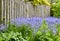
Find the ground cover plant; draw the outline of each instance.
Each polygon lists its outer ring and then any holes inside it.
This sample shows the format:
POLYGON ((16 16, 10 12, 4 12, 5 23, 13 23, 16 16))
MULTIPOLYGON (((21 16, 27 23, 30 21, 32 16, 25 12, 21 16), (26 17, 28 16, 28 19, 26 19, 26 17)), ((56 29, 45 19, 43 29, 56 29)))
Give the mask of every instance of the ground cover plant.
POLYGON ((34 17, 34 18, 16 18, 12 20, 10 25, 9 24, 7 28, 4 28, 5 26, 1 25, 1 27, 3 27, 3 28, 0 28, 1 29, 1 32, 0 32, 0 41, 60 41, 60 21, 59 21, 60 19, 59 18, 55 18, 55 17, 48 17, 48 18, 44 18, 43 20, 42 18, 34 17), (24 21, 25 20, 25 21, 24 21), (4 28, 4 29, 3 28, 4 28))
POLYGON ((60 0, 56 0, 53 4, 52 2, 51 10, 51 14, 52 16, 60 18, 60 0))
POLYGON ((19 25, 24 24, 28 25, 26 24, 28 24, 32 26, 32 27, 36 26, 34 27, 39 28, 42 23, 42 20, 46 20, 46 21, 50 28, 53 28, 54 25, 56 24, 60 24, 60 18, 52 17, 48 17, 43 19, 43 18, 36 17, 30 18, 25 18, 21 17, 23 18, 18 18, 12 19, 11 24, 15 24, 19 26, 19 25), (51 26, 52 27, 50 27, 50 26, 51 26))

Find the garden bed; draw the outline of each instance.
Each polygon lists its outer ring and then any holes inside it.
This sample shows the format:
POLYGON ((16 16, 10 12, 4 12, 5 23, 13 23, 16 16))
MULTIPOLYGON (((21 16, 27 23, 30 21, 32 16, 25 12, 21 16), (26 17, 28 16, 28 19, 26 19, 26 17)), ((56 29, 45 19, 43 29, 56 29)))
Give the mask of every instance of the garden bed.
POLYGON ((0 26, 1 28, 0 28, 1 32, 0 32, 0 41, 60 41, 60 37, 59 36, 60 36, 60 18, 55 18, 55 17, 39 18, 39 17, 33 17, 33 18, 23 18, 22 16, 21 18, 16 18, 11 20, 10 25, 7 26, 7 27, 5 25, 2 25, 0 26), (6 28, 5 28, 6 27, 6 28))

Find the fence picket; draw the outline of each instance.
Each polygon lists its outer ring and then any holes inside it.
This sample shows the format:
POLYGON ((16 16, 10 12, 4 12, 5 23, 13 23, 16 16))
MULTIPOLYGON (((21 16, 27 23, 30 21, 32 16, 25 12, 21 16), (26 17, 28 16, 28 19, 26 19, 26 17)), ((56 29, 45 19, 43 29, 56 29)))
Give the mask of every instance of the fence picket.
POLYGON ((38 5, 38 6, 34 8, 32 4, 29 2, 25 3, 24 0, 2 0, 2 15, 1 13, 2 20, 5 25, 6 23, 7 21, 11 21, 11 19, 22 17, 45 17, 50 16, 50 7, 43 5, 38 5), (5 15, 5 19, 4 17, 5 15), (3 18, 4 18, 4 19, 3 20, 3 18), (4 23, 4 22, 5 22, 5 23, 4 23))

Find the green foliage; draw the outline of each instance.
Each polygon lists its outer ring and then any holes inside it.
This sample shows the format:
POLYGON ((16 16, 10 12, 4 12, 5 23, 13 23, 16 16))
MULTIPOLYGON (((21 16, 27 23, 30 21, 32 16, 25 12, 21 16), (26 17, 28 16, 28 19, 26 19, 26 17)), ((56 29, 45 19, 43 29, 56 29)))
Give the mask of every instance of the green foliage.
POLYGON ((57 35, 59 35, 60 37, 60 24, 58 24, 57 27, 57 35))
POLYGON ((52 30, 49 30, 48 25, 45 21, 46 20, 44 20, 40 28, 38 28, 37 32, 34 33, 33 28, 32 29, 30 25, 23 25, 17 26, 13 24, 14 25, 9 25, 8 28, 7 28, 2 32, 0 32, 0 41, 60 41, 60 27, 59 23, 56 27, 57 31, 55 35, 52 30))
POLYGON ((54 33, 52 31, 48 29, 48 25, 44 20, 43 23, 41 27, 40 27, 36 33, 35 38, 34 36, 34 41, 38 41, 36 40, 41 41, 54 41, 52 37, 54 37, 52 34, 54 33))
POLYGON ((12 30, 10 33, 1 33, 2 36, 0 40, 3 41, 3 40, 6 41, 28 41, 26 40, 22 37, 21 31, 19 34, 18 32, 14 33, 12 30))
POLYGON ((60 0, 55 0, 56 3, 60 2, 60 0))
POLYGON ((25 0, 25 2, 29 1, 35 6, 42 4, 44 4, 50 6, 49 2, 46 0, 25 0))
POLYGON ((5 29, 1 34, 1 36, 4 40, 9 41, 32 41, 33 38, 32 35, 33 37, 32 32, 33 32, 32 28, 28 25, 23 25, 17 26, 13 24, 14 25, 9 25, 8 28, 5 29))
POLYGON ((51 14, 56 17, 60 18, 60 1, 56 1, 56 3, 54 4, 52 4, 51 11, 52 11, 51 14))

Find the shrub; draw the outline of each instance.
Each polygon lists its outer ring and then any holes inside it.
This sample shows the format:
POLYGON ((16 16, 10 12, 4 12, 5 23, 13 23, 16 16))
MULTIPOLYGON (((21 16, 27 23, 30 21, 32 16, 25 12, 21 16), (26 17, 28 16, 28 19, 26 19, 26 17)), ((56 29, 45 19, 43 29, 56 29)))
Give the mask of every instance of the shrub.
POLYGON ((56 17, 60 18, 60 1, 56 1, 58 2, 52 4, 51 10, 51 14, 55 17, 56 17))

